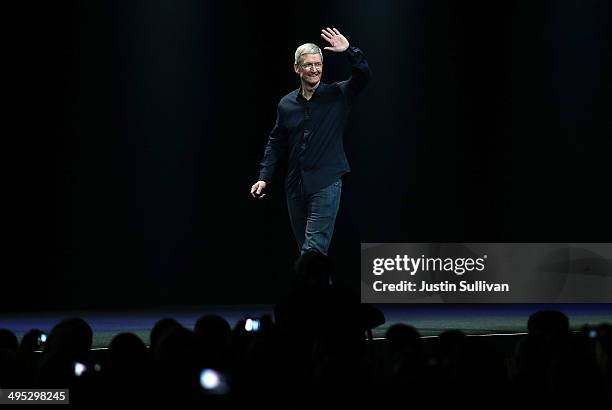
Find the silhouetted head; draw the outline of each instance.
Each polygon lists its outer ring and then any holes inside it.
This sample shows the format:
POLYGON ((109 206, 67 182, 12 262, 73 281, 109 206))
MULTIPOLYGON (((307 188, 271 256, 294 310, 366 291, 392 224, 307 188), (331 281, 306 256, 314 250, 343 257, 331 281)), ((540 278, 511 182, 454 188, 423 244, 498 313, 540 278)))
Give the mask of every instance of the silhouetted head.
POLYGON ((228 345, 231 337, 231 328, 228 322, 221 316, 213 314, 208 314, 199 318, 194 327, 194 332, 198 340, 208 346, 222 347, 228 345))
POLYGON ((448 366, 455 362, 466 337, 465 333, 459 330, 453 329, 442 332, 439 336, 437 342, 434 346, 433 351, 433 357, 432 359, 434 364, 442 366, 448 366))
POLYGON ((146 346, 142 340, 136 335, 132 333, 120 333, 113 338, 109 347, 108 354, 108 362, 115 364, 120 364, 124 366, 129 366, 130 363, 141 365, 147 361, 147 351, 146 346))
POLYGON ((393 355, 400 352, 407 353, 413 355, 420 355, 421 353, 422 343, 419 332, 412 326, 401 323, 398 323, 391 326, 386 333, 386 341, 389 354, 393 355))
POLYGON ((161 339, 166 335, 177 329, 183 328, 183 326, 176 320, 172 318, 164 318, 156 322, 150 333, 150 345, 152 350, 155 350, 158 346, 161 339))
POLYGON ((569 331, 569 319, 564 313, 554 310, 543 310, 534 313, 529 317, 527 325, 529 334, 539 334, 549 336, 566 336, 569 331))
POLYGON ((17 351, 19 344, 18 340, 15 334, 11 331, 7 329, 0 329, 0 349, 7 349, 13 351, 17 351))
POLYGON ((63 320, 53 327, 49 336, 48 341, 47 350, 61 352, 77 359, 83 359, 87 357, 92 345, 93 333, 92 329, 86 321, 80 318, 69 318, 63 320))
POLYGON ((166 377, 173 378, 177 378, 175 381, 185 377, 190 377, 197 369, 200 365, 199 354, 198 356, 199 348, 195 335, 192 331, 183 327, 175 328, 166 333, 159 341, 157 348, 154 352, 154 363, 158 369, 167 372, 166 377))
POLYGON ((21 340, 19 349, 22 354, 31 353, 38 350, 42 350, 46 344, 46 334, 39 329, 31 329, 25 334, 21 340))

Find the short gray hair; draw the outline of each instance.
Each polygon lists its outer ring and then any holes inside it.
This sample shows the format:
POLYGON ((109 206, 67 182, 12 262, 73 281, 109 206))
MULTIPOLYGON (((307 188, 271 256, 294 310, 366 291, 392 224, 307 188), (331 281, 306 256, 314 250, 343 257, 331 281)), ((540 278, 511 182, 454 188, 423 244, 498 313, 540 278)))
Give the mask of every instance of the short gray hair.
POLYGON ((321 49, 315 44, 311 43, 307 43, 298 47, 295 52, 295 57, 294 64, 301 64, 302 60, 302 56, 306 54, 319 54, 321 58, 321 61, 323 61, 323 57, 321 49))

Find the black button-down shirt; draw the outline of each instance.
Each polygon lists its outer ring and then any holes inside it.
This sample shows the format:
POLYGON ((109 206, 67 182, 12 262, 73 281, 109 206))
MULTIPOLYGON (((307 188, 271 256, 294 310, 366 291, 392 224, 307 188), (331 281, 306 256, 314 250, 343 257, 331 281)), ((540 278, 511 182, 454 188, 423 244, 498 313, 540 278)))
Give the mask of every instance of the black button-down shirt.
POLYGON ((319 83, 310 100, 305 99, 297 89, 283 97, 279 102, 276 122, 270 134, 261 165, 259 180, 270 182, 277 164, 288 153, 288 172, 286 180, 287 194, 292 197, 311 194, 331 184, 350 170, 343 146, 343 136, 351 104, 354 99, 370 80, 371 74, 368 64, 362 51, 355 47, 350 47, 344 52, 352 66, 352 76, 347 80, 330 84, 319 83))

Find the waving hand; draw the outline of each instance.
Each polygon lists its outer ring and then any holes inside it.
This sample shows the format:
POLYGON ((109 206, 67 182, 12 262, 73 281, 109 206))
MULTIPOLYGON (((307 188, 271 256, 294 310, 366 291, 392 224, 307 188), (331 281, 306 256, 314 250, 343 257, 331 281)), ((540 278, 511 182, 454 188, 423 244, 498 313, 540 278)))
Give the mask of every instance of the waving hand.
POLYGON ((323 49, 335 52, 343 52, 349 47, 349 43, 347 39, 335 28, 328 28, 321 30, 321 37, 331 45, 323 49))

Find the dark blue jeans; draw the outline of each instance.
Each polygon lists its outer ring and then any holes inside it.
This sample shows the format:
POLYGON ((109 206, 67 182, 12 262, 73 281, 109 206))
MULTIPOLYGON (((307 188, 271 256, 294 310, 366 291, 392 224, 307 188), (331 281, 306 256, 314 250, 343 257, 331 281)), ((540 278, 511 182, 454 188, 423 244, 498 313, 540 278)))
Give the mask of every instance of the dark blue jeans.
POLYGON ((333 233, 341 195, 342 181, 338 180, 329 186, 309 195, 304 195, 294 198, 287 196, 288 208, 292 228, 297 241, 301 255, 310 250, 316 250, 325 255, 327 255, 333 233))

